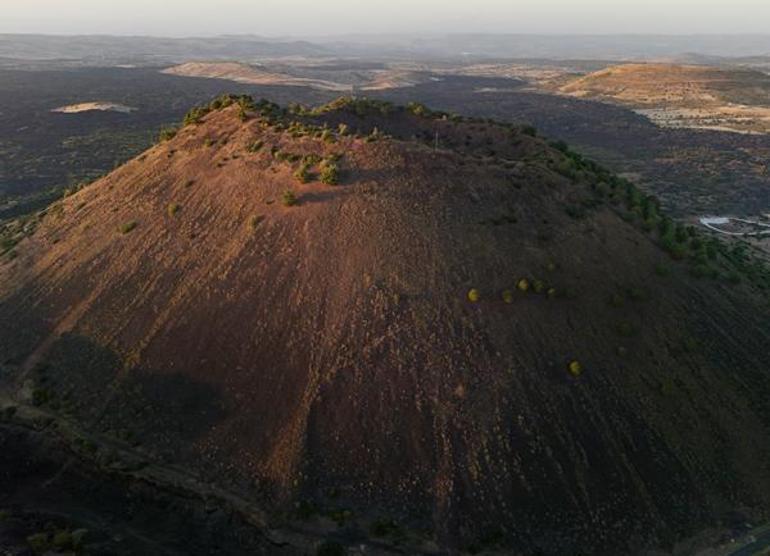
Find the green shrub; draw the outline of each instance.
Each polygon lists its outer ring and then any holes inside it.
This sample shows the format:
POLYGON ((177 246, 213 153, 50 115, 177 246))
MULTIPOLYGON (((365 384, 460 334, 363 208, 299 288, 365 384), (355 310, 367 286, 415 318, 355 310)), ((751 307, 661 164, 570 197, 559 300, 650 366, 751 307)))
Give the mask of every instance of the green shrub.
POLYGON ((282 197, 282 201, 283 205, 289 207, 294 206, 298 204, 298 199, 294 192, 290 190, 288 190, 283 193, 282 197))
POLYGON ((548 144, 555 149, 563 153, 568 153, 569 151, 569 146, 565 141, 561 140, 556 140, 558 141, 552 141, 548 144))
POLYGON ((642 201, 642 195, 639 190, 634 187, 634 186, 629 184, 626 191, 626 198, 627 208, 630 210, 640 206, 642 201))
POLYGON ((7 252, 14 248, 17 244, 19 240, 17 238, 9 237, 4 237, 0 239, 0 254, 7 252))
POLYGON ((409 102, 406 106, 407 111, 417 116, 423 117, 424 116, 429 116, 431 112, 425 105, 417 102, 409 102))
POLYGON ((329 162, 323 164, 320 176, 322 183, 329 185, 337 185, 339 182, 339 170, 336 164, 329 162))
POLYGON ((686 227, 681 224, 677 224, 675 230, 674 236, 675 240, 679 243, 684 243, 689 239, 689 234, 686 227))
POLYGON ((165 127, 160 130, 159 136, 159 141, 164 142, 169 141, 175 137, 177 133, 177 128, 173 127, 165 127))
POLYGON ((658 230, 661 237, 668 236, 673 233, 674 228, 673 223, 669 217, 664 217, 658 221, 658 230))
POLYGON ((274 152, 274 157, 278 160, 282 162, 297 162, 302 159, 302 155, 285 151, 279 151, 274 152))
POLYGON ((294 172, 294 176, 300 183, 304 184, 309 182, 311 178, 311 175, 309 171, 309 167, 305 162, 294 172))
POLYGON ((83 528, 79 529, 76 529, 71 533, 72 547, 77 551, 81 549, 84 543, 85 539, 88 534, 88 530, 83 528))
POLYGON ((255 153, 260 151, 264 145, 264 142, 261 140, 256 140, 247 147, 247 150, 252 153, 255 153))
POLYGON ((712 260, 716 260, 718 256, 719 250, 719 246, 718 242, 710 241, 706 246, 706 252, 708 259, 712 260))
POLYGON ((657 201, 654 197, 650 196, 644 196, 641 201, 642 216, 645 221, 654 221, 658 219, 658 213, 659 205, 657 201))
POLYGON ((203 117, 207 115, 212 110, 207 106, 201 106, 192 108, 185 116, 183 122, 185 126, 197 124, 201 122, 203 117))
POLYGON ((576 360, 572 360, 568 365, 568 371, 572 376, 577 378, 583 374, 583 367, 581 363, 576 360))
POLYGON ((176 215, 180 209, 181 208, 179 204, 175 203, 170 203, 167 208, 167 211, 168 215, 172 217, 176 215))
POLYGON ((382 134, 377 127, 374 127, 370 134, 366 136, 365 141, 365 142, 369 143, 374 142, 382 138, 382 134))
POLYGON ((127 234, 134 230, 137 226, 139 224, 135 221, 129 221, 119 226, 119 232, 123 234, 127 234))
POLYGON ((26 538, 27 543, 32 550, 37 554, 41 554, 45 552, 50 548, 49 536, 47 532, 42 532, 31 535, 26 538))
POLYGON ((681 260, 685 258, 687 254, 686 246, 685 246, 680 243, 678 243, 673 235, 669 235, 661 238, 661 245, 665 251, 666 251, 676 260, 681 260))
POLYGON ((72 532, 65 530, 58 530, 54 535, 52 541, 53 546, 59 549, 63 549, 72 548, 73 543, 72 532))
POLYGON ((256 110, 256 105, 253 98, 249 95, 240 95, 235 97, 241 109, 246 110, 256 110))

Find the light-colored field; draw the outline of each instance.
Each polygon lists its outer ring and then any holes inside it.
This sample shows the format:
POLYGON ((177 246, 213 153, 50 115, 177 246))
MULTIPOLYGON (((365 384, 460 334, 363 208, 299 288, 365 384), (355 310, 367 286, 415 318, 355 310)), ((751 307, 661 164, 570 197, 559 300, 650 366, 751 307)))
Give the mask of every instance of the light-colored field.
POLYGON ((565 66, 543 66, 524 63, 484 63, 448 68, 442 68, 434 69, 435 73, 446 75, 460 75, 472 77, 516 79, 535 85, 553 88, 552 83, 563 83, 571 75, 575 75, 575 70, 565 66))
POLYGON ((669 127, 722 130, 746 133, 770 133, 770 76, 762 72, 743 69, 728 69, 715 67, 666 64, 626 64, 608 68, 573 80, 557 88, 556 92, 573 96, 619 103, 633 108, 659 125, 669 127))
POLYGON ((261 85, 287 85, 304 86, 326 90, 337 90, 342 91, 350 87, 331 81, 298 77, 282 73, 274 73, 255 66, 234 62, 190 62, 162 70, 162 73, 179 76, 229 80, 234 82, 261 85))
POLYGON ((379 70, 372 73, 371 80, 367 83, 362 85, 360 89, 367 90, 382 90, 415 86, 428 80, 435 80, 438 78, 426 78, 426 76, 418 72, 407 70, 379 70))
MULTIPOLYGON (((293 75, 284 71, 275 71, 263 66, 257 66, 236 62, 190 62, 162 70, 162 73, 179 76, 220 79, 243 83, 261 85, 302 86, 331 91, 347 92, 354 88, 365 90, 381 90, 414 86, 429 79, 425 74, 410 69, 392 68, 346 72, 342 70, 322 72, 328 74, 328 78, 304 75, 293 75)), ((314 68, 316 74, 324 69, 322 65, 314 68)))
POLYGON ((770 108, 739 105, 725 105, 725 106, 702 108, 665 108, 635 109, 636 112, 647 117, 661 127, 678 128, 707 129, 752 134, 766 133, 770 128, 770 108))
POLYGON ((94 111, 107 111, 123 113, 130 113, 135 111, 138 109, 117 103, 105 102, 85 102, 61 107, 53 109, 51 112, 69 114, 73 114, 94 111))

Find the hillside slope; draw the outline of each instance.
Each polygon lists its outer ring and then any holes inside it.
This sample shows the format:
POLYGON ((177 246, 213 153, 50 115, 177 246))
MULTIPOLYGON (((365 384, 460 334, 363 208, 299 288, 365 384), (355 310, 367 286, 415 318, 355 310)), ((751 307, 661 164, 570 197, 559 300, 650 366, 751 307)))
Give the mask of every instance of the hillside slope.
POLYGON ((636 108, 656 122, 664 126, 715 129, 744 132, 767 132, 770 128, 770 76, 758 71, 706 66, 663 64, 624 64, 611 67, 577 78, 558 88, 559 92, 575 96, 617 102, 636 108))
POLYGON ((656 223, 654 206, 626 183, 524 129, 433 114, 420 105, 401 110, 379 103, 344 99, 327 107, 293 114, 267 103, 200 111, 173 137, 50 208, 33 233, 0 261, 0 357, 2 386, 20 402, 32 402, 77 419, 85 427, 135 442, 151 459, 184 466, 206 480, 257 500, 277 519, 299 506, 308 520, 332 507, 341 524, 361 530, 384 520, 411 532, 405 546, 479 548, 502 546, 525 552, 613 554, 669 544, 716 522, 725 511, 743 509, 760 518, 770 503, 770 373, 766 362, 770 331, 766 300, 748 278, 729 284, 730 259, 717 252, 704 263, 694 237, 673 248, 678 263, 633 218, 638 214, 656 223))

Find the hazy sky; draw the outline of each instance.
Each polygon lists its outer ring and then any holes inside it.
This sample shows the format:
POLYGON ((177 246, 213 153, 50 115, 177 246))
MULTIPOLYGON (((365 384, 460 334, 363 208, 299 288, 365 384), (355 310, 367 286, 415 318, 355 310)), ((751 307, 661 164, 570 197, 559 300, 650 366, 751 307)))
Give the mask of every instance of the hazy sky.
POLYGON ((243 33, 273 36, 288 35, 306 36, 354 33, 463 32, 560 33, 770 33, 770 0, 320 0, 0 0, 0 33, 64 33, 148 34, 174 36, 243 33))

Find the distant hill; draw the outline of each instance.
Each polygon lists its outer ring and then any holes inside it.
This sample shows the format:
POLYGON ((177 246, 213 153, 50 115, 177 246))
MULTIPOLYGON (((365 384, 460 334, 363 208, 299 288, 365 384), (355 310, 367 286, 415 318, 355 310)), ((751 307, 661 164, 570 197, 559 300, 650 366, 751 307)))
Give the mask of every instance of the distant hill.
POLYGON ((250 36, 231 36, 188 38, 175 38, 93 35, 73 36, 9 34, 0 34, 0 57, 19 60, 55 60, 60 63, 77 60, 87 65, 113 65, 119 62, 149 64, 159 64, 200 59, 228 59, 261 56, 319 56, 329 52, 324 46, 299 40, 284 40, 250 36))
POLYGON ((221 79, 255 85, 304 86, 322 90, 344 92, 349 91, 354 87, 364 90, 379 90, 412 86, 430 79, 427 73, 395 68, 359 69, 354 66, 349 70, 340 69, 338 66, 321 64, 313 66, 302 66, 297 68, 287 67, 285 73, 268 68, 235 62, 190 62, 164 69, 162 73, 179 76, 221 79))
POLYGON ((375 60, 385 59, 411 61, 422 60, 488 61, 533 58, 549 60, 612 60, 617 61, 675 59, 681 56, 734 57, 767 56, 770 51, 770 35, 602 35, 466 34, 423 33, 419 34, 357 34, 309 37, 305 41, 289 37, 276 38, 248 35, 184 38, 98 35, 70 36, 16 34, 0 34, 0 58, 31 60, 78 60, 91 66, 119 63, 157 64, 178 63, 197 60, 253 60, 266 57, 306 56, 311 58, 328 56, 375 60))
POLYGON ((370 543, 409 553, 496 550, 529 554, 623 554, 664 546, 711 525, 735 508, 760 518, 770 507, 770 391, 767 275, 744 254, 666 219, 655 200, 559 143, 538 138, 534 129, 432 112, 425 107, 346 98, 312 110, 227 97, 189 114, 184 127, 102 179, 66 196, 25 227, 0 258, 0 393, 111 440, 149 464, 162 463, 189 474, 184 484, 210 483, 261 504, 270 520, 353 546, 370 543))
POLYGON ((659 64, 638 64, 634 63, 610 67, 575 79, 561 86, 558 90, 563 93, 575 96, 617 102, 637 108, 653 111, 648 113, 656 122, 666 125, 681 127, 696 127, 724 129, 749 132, 765 132, 770 130, 770 75, 755 70, 693 65, 659 64))

